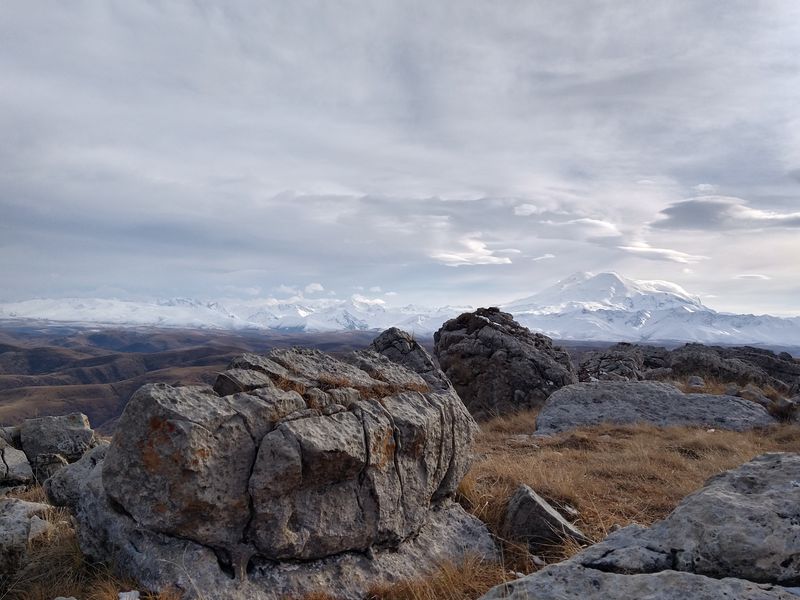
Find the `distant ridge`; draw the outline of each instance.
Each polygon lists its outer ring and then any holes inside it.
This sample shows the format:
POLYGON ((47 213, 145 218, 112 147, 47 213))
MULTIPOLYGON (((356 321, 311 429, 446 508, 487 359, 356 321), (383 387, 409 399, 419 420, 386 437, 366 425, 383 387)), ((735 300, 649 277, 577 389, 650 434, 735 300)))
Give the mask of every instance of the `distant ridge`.
MULTIPOLYGON (((577 273, 534 295, 500 306, 528 327, 558 339, 594 341, 693 341, 707 343, 800 346, 800 318, 728 314, 715 311, 678 285, 664 281, 636 281, 612 272, 597 273, 577 273)), ((149 302, 137 302, 107 299, 40 299, 0 304, 0 321, 14 322, 31 320, 78 325, 95 325, 209 328, 228 330, 259 329, 292 332, 323 332, 381 330, 394 326, 422 335, 431 335, 447 320, 474 308, 467 306, 428 307, 413 305, 394 307, 382 300, 355 295, 347 299, 317 298, 265 299, 242 301, 206 302, 183 298, 149 302)))

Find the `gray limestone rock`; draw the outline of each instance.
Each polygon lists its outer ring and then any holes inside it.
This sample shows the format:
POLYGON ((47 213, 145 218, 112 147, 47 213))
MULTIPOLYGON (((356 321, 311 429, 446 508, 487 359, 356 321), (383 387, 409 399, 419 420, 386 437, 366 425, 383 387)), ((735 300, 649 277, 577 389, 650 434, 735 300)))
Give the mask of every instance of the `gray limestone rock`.
POLYGON ((39 535, 47 531, 32 520, 38 519, 46 514, 49 508, 46 504, 34 503, 11 498, 0 498, 0 584, 4 575, 11 575, 23 562, 26 555, 29 543, 39 535), (33 525, 33 534, 31 530, 33 525))
POLYGON ((30 483, 34 477, 33 472, 26 456, 22 451, 15 448, 2 438, 0 438, 0 487, 11 486, 30 483))
POLYGON ((56 506, 74 507, 80 499, 81 491, 94 467, 104 459, 109 445, 107 441, 101 441, 78 461, 64 467, 44 482, 43 487, 48 500, 52 504, 56 506))
POLYGON ((550 394, 561 387, 578 381, 567 352, 553 345, 550 338, 530 331, 516 322, 510 315, 495 308, 488 308, 465 314, 446 322, 435 335, 435 354, 443 370, 472 414, 480 419, 541 406, 550 394))
POLYGON ((77 461, 87 451, 94 446, 96 442, 94 433, 90 426, 88 418, 83 413, 74 413, 64 416, 50 416, 25 420, 20 427, 20 444, 38 480, 43 481, 64 464, 77 461))
POLYGON ((546 548, 558 545, 569 539, 579 544, 592 543, 582 532, 563 517, 548 503, 527 485, 520 485, 510 499, 501 528, 501 534, 505 539, 523 542, 527 544, 532 551, 536 551, 538 547, 546 548))
POLYGON ((371 349, 385 356, 393 362, 403 366, 421 376, 432 389, 449 389, 451 386, 450 382, 434 361, 427 351, 409 334, 396 328, 390 328, 377 337, 371 344, 371 349))
POLYGON ((673 386, 664 382, 594 382, 574 384, 558 390, 548 399, 537 418, 537 434, 548 435, 575 428, 608 423, 622 424, 649 423, 658 426, 684 425, 725 429, 740 431, 773 425, 777 422, 763 407, 740 398, 706 394, 685 394, 673 386))
POLYGON ((797 596, 778 586, 760 585, 745 580, 732 578, 715 579, 699 575, 668 570, 651 574, 625 574, 609 573, 584 567, 570 561, 553 565, 526 577, 495 587, 479 600, 633 600, 637 599, 656 600, 797 600, 797 596))
POLYGON ((800 456, 796 454, 771 453, 763 455, 738 468, 711 478, 702 489, 686 497, 667 518, 647 529, 633 526, 622 529, 579 555, 581 565, 599 570, 621 572, 652 572, 669 569, 691 572, 716 578, 737 577, 757 582, 790 585, 800 584, 800 456))
POLYGON ((121 568, 153 590, 173 584, 193 595, 191 581, 214 598, 238 597, 231 590, 248 590, 242 597, 277 598, 293 592, 309 592, 317 584, 338 597, 353 598, 365 592, 370 582, 423 573, 435 563, 411 564, 416 559, 456 560, 472 549, 493 557, 494 547, 484 527, 449 500, 469 467, 476 424, 450 385, 431 386, 422 374, 447 382, 425 365, 421 375, 372 350, 354 353, 340 359, 313 350, 275 350, 266 358, 248 354, 235 360, 215 387, 174 388, 163 384, 147 385, 137 391, 125 409, 103 461, 98 449, 48 482, 48 493, 57 502, 75 506, 83 551, 93 557, 116 556, 121 568))

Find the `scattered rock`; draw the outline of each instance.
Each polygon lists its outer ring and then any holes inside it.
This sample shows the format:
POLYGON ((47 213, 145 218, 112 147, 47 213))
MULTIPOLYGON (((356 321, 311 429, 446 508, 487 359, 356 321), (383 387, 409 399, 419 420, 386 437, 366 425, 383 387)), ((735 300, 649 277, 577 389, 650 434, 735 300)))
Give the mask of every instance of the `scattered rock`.
POLYGON ((140 596, 140 592, 135 590, 134 591, 122 592, 118 593, 118 600, 139 600, 140 596))
POLYGON ((580 544, 592 543, 584 534, 559 514, 553 507, 526 485, 520 485, 510 499, 501 529, 501 534, 504 538, 526 543, 533 552, 537 549, 555 546, 562 543, 566 540, 570 540, 580 544))
POLYGON ((101 441, 78 461, 64 467, 44 482, 43 487, 49 502, 56 506, 74 507, 78 501, 83 487, 94 467, 105 458, 109 443, 105 441, 101 441))
POLYGON ((4 439, 0 437, 0 487, 11 486, 30 483, 33 479, 33 473, 27 458, 23 452, 15 448, 8 442, 4 439))
POLYGON ((748 383, 744 388, 740 389, 736 395, 745 399, 756 403, 766 408, 770 406, 772 402, 771 399, 764 395, 762 389, 752 383, 748 383))
POLYGON ((548 399, 537 418, 537 435, 549 435, 579 427, 597 425, 605 422, 618 424, 649 423, 661 427, 679 425, 710 427, 740 431, 772 425, 777 421, 762 407, 740 398, 706 394, 684 394, 673 386, 658 382, 591 382, 571 385, 558 390, 548 399))
POLYGON ((21 448, 25 453, 37 479, 42 482, 65 464, 76 461, 95 444, 95 437, 85 414, 73 413, 65 416, 43 417, 25 420, 20 428, 20 440, 21 448))
MULTIPOLYGON (((0 582, 4 575, 10 575, 23 563, 26 555, 31 534, 32 520, 44 516, 49 509, 46 504, 33 503, 11 498, 0 498, 0 582)), ((41 528, 38 524, 34 524, 34 538, 38 535, 41 528)))
POLYGON ((136 392, 124 411, 104 460, 99 449, 53 478, 47 490, 57 501, 75 505, 82 550, 91 558, 116 557, 122 574, 134 577, 148 589, 159 591, 175 585, 191 596, 200 588, 208 598, 227 598, 233 589, 246 589, 250 598, 297 596, 320 589, 337 597, 359 598, 374 582, 424 574, 440 561, 457 560, 469 551, 494 556, 494 546, 484 526, 450 500, 469 465, 475 422, 445 378, 410 341, 393 332, 379 337, 373 347, 394 354, 421 371, 416 373, 372 349, 337 358, 313 350, 275 350, 267 357, 246 356, 235 360, 215 388, 148 385, 136 392), (237 391, 245 381, 259 386, 237 391))
POLYGON ((700 389, 704 388, 706 384, 704 379, 702 377, 695 375, 691 375, 687 380, 687 386, 692 389, 700 389))
POLYGON ((540 406, 552 392, 578 380, 568 355, 564 350, 553 345, 551 339, 541 334, 533 333, 516 322, 512 316, 495 308, 482 308, 446 322, 435 335, 435 354, 443 370, 472 414, 479 418, 486 418, 505 413, 514 412, 540 406))
POLYGON ((797 597, 781 586, 797 586, 800 578, 800 519, 796 516, 800 502, 800 454, 765 454, 738 468, 711 478, 701 490, 689 496, 664 520, 648 528, 633 525, 612 533, 605 541, 589 547, 565 562, 550 566, 527 577, 493 589, 484 599, 535 597, 542 600, 576 598, 599 599, 648 598, 670 600, 684 598, 788 599, 797 597))

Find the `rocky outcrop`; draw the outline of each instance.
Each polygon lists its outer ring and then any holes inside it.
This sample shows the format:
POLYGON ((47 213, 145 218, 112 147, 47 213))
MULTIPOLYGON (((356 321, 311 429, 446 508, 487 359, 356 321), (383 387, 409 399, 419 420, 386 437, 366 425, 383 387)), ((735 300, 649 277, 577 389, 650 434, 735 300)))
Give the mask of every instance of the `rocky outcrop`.
POLYGON ((484 596, 484 600, 499 598, 558 598, 615 599, 644 597, 670 599, 689 598, 797 598, 786 589, 800 584, 800 522, 797 511, 800 501, 800 454, 766 454, 740 467, 710 479, 702 489, 686 498, 666 519, 648 528, 630 526, 610 535, 605 541, 588 548, 564 563, 557 564, 505 586, 499 586, 484 596))
POLYGON ((769 350, 751 347, 730 347, 708 346, 696 342, 671 350, 660 347, 620 343, 605 350, 587 353, 580 362, 579 375, 580 381, 610 380, 608 381, 665 379, 680 377, 700 376, 741 385, 754 384, 762 387, 770 385, 780 392, 790 392, 791 387, 800 377, 800 364, 787 353, 776 354, 769 350))
POLYGON ((86 451, 95 445, 95 436, 86 416, 80 413, 73 413, 65 416, 50 416, 25 420, 20 427, 20 443, 37 479, 42 482, 54 474, 62 466, 80 459, 86 451))
POLYGON ((543 548, 553 547, 563 543, 568 540, 578 544, 587 544, 592 542, 583 533, 558 513, 555 509, 528 486, 521 484, 510 499, 501 528, 501 534, 505 539, 517 541, 527 544, 532 551, 543 548))
POLYGON ((47 533, 49 527, 43 518, 49 509, 48 505, 9 498, 0 498, 0 584, 3 583, 4 576, 11 574, 17 567, 23 563, 29 546, 47 533))
POLYGON ((664 382, 594 382, 574 384, 560 389, 548 399, 537 418, 537 434, 548 435, 576 428, 607 423, 624 424, 647 423, 662 427, 667 426, 684 425, 725 429, 740 431, 776 424, 776 420, 761 406, 738 397, 704 394, 685 394, 673 386, 664 382))
POLYGON ((322 590, 335 597, 354 598, 365 593, 372 582, 420 575, 442 560, 456 560, 469 550, 492 556, 495 550, 485 527, 450 500, 469 465, 474 421, 444 377, 411 343, 403 344, 402 335, 383 335, 372 345, 421 370, 415 372, 371 349, 336 358, 314 350, 275 350, 267 358, 248 354, 235 360, 212 387, 175 388, 158 383, 140 388, 127 406, 103 461, 90 454, 48 485, 48 492, 76 508, 81 546, 90 557, 105 560, 112 556, 122 571, 153 591, 176 585, 190 597, 202 590, 206 598, 279 598, 322 590), (77 474, 89 469, 88 484, 73 486, 77 474))
POLYGON ((640 345, 628 343, 619 343, 605 350, 586 353, 581 360, 578 372, 580 381, 633 381, 647 379, 647 373, 655 371, 661 374, 671 373, 669 369, 669 352, 666 348, 640 345))
POLYGON ((465 314, 446 322, 434 336, 436 356, 442 369, 472 414, 479 419, 541 406, 552 392, 578 380, 567 352, 552 344, 552 340, 546 336, 531 331, 515 322, 512 316, 494 307, 465 314))

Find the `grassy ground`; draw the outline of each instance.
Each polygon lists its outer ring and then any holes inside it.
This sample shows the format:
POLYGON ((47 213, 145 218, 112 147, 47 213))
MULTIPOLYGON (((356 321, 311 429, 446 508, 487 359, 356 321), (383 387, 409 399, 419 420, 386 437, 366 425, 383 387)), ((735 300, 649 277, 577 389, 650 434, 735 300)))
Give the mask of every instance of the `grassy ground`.
MULTIPOLYGON (((601 540, 614 525, 650 524, 666 516, 684 497, 701 486, 710 476, 737 466, 762 453, 772 451, 800 452, 800 425, 781 424, 764 431, 741 433, 680 427, 661 429, 648 426, 600 426, 542 439, 532 438, 536 415, 532 412, 499 418, 484 424, 476 442, 474 464, 459 488, 459 501, 496 533, 510 495, 519 484, 526 483, 558 508, 568 505, 578 510, 577 526, 592 539, 601 540)), ((0 600, 51 600, 57 596, 74 596, 82 600, 115 600, 118 592, 137 588, 134 582, 117 580, 107 567, 89 564, 81 555, 68 513, 54 508, 49 518, 54 527, 48 539, 32 548, 26 568, 0 591, 0 600)), ((487 564, 473 557, 458 565, 443 565, 429 579, 373 589, 371 596, 374 600, 467 600, 477 598, 496 584, 538 568, 529 555, 519 546, 500 540, 503 551, 502 564, 487 564)), ((579 549, 568 545, 547 549, 541 556, 548 561, 557 561, 573 554, 579 549)), ((42 501, 41 490, 34 489, 25 494, 27 500, 42 501)), ((157 600, 173 600, 164 594, 157 600)), ((310 600, 325 600, 320 595, 310 600)))

